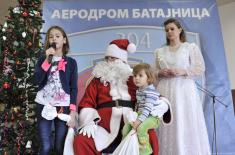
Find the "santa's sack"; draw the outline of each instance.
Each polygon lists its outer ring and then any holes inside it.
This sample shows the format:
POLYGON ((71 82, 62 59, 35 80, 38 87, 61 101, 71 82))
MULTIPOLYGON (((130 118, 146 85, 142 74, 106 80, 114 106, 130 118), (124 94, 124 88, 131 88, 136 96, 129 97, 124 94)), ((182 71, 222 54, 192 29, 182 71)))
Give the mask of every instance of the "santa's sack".
POLYGON ((65 140, 64 149, 63 155, 74 155, 74 151, 73 146, 74 137, 75 133, 73 128, 69 128, 68 131, 67 135, 65 140))
POLYGON ((135 130, 131 130, 128 134, 122 141, 115 150, 112 154, 113 155, 139 155, 139 145, 136 131, 135 130))

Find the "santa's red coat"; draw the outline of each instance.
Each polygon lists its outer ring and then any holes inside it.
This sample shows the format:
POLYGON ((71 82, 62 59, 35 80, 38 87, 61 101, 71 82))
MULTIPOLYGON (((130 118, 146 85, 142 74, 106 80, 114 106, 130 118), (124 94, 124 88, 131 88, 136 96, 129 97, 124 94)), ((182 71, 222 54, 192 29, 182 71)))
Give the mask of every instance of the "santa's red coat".
MULTIPOLYGON (((110 132, 110 122, 112 114, 112 108, 110 107, 103 108, 96 110, 97 105, 99 105, 112 101, 112 97, 109 95, 110 89, 109 83, 106 87, 103 83, 101 83, 99 78, 93 78, 86 89, 85 93, 80 103, 79 104, 78 110, 80 111, 88 109, 94 109, 100 117, 100 121, 98 122, 98 126, 102 127, 108 132, 110 132)), ((81 134, 77 134, 74 139, 74 151, 76 155, 96 155, 101 154, 96 148, 95 141, 91 138, 86 137, 88 136, 84 136, 81 134)), ((149 130, 150 142, 152 146, 153 150, 153 154, 156 155, 158 154, 158 142, 156 134, 157 133, 153 130, 149 130)), ((137 89, 133 82, 133 78, 131 77, 127 80, 128 91, 131 97, 131 101, 135 101, 132 103, 135 103, 136 99, 136 89, 137 89)), ((87 117, 92 118, 93 112, 89 113, 86 113, 87 117)), ((100 137, 101 142, 104 137, 100 137)), ((116 125, 114 128, 118 127, 120 125, 116 125)), ((84 121, 82 124, 87 123, 87 119, 85 123, 84 121)), ((119 127, 122 128, 122 126, 119 127)), ((122 124, 124 123, 119 123, 122 124)))

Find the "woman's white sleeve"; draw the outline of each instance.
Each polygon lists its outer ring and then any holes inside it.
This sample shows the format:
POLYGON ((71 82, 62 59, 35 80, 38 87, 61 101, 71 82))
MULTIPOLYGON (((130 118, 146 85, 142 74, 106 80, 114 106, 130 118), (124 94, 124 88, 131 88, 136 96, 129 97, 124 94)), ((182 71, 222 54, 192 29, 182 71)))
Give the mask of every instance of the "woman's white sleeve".
POLYGON ((189 52, 190 68, 189 66, 186 70, 187 74, 187 76, 193 77, 202 75, 205 70, 205 64, 203 58, 203 57, 200 50, 196 44, 192 43, 191 45, 190 43, 190 49, 189 47, 190 52, 189 52))

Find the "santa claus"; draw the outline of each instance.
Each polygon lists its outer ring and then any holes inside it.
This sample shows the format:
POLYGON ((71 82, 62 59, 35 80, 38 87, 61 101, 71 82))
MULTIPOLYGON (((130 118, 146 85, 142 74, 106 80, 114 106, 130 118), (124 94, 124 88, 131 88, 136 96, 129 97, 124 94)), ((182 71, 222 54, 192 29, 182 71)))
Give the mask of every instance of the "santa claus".
MULTIPOLYGON (((78 106, 79 118, 79 127, 78 134, 74 138, 74 153, 77 155, 98 155, 104 153, 112 153, 122 139, 121 130, 125 121, 127 121, 127 114, 132 111, 135 106, 136 98, 136 87, 133 82, 132 74, 132 70, 127 62, 128 56, 128 52, 135 52, 136 47, 133 43, 129 43, 128 39, 120 39, 114 40, 108 45, 107 51, 105 55, 105 61, 99 62, 94 68, 92 73, 94 77, 90 82, 87 87, 84 95, 81 101, 78 106)), ((158 151, 158 143, 156 134, 154 130, 149 131, 150 138, 150 142, 152 146, 153 150, 153 154, 157 155, 158 151)))

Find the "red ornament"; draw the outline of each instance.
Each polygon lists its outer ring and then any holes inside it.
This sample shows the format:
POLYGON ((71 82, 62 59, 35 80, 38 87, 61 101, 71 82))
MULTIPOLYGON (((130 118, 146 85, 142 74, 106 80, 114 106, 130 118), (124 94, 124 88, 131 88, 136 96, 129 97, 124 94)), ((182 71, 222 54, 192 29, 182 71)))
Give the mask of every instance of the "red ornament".
POLYGON ((22 13, 23 17, 27 17, 28 15, 29 14, 25 11, 22 13))
POLYGON ((11 33, 13 31, 10 27, 9 29, 6 30, 11 33))
POLYGON ((4 65, 8 66, 7 65, 9 64, 8 61, 4 61, 4 65))
POLYGON ((29 48, 31 45, 32 47, 32 42, 30 40, 28 43, 29 48))
POLYGON ((16 76, 12 76, 12 79, 15 80, 16 80, 16 76))
POLYGON ((17 62, 16 60, 16 64, 19 65, 22 63, 18 60, 17 62))
POLYGON ((3 87, 5 89, 6 89, 10 88, 10 84, 8 82, 4 82, 3 87))

